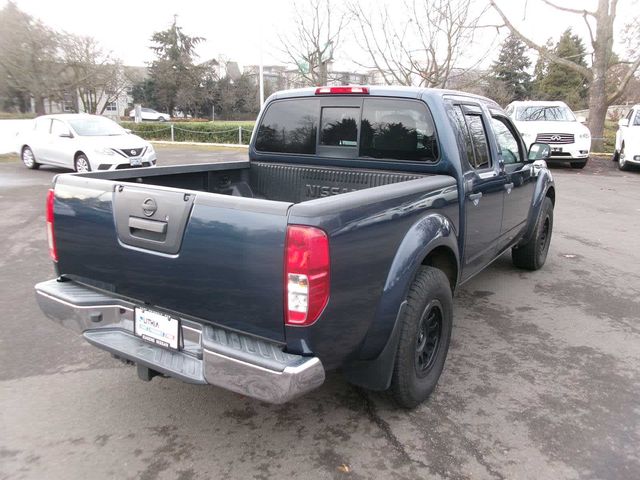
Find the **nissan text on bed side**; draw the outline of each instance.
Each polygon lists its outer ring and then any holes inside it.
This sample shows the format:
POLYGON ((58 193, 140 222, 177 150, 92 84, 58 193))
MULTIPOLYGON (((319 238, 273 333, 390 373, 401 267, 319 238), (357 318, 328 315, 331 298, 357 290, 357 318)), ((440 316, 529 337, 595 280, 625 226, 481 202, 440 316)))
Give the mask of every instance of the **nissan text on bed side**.
POLYGON ((260 114, 246 161, 58 175, 47 197, 47 230, 57 278, 35 285, 38 303, 47 317, 82 334, 87 341, 121 359, 137 364, 138 375, 146 381, 159 374, 198 384, 212 384, 267 402, 283 403, 321 386, 327 371, 341 369, 351 383, 373 390, 390 390, 400 406, 412 408, 432 393, 443 369, 451 337, 453 291, 509 249, 515 266, 535 271, 545 263, 552 231, 555 185, 544 160, 550 155, 549 145, 534 143, 528 151, 510 118, 492 100, 459 92, 430 89, 374 87, 323 87, 280 92, 271 96, 260 114))

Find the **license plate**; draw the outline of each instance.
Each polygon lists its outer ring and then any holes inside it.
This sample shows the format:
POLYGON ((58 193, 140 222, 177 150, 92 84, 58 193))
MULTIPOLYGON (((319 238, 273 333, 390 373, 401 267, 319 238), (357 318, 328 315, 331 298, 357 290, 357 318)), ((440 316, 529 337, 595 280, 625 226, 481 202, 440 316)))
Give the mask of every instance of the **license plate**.
POLYGON ((134 334, 149 342, 168 348, 178 349, 178 343, 179 321, 164 314, 146 309, 140 308, 135 308, 134 334))
POLYGON ((141 166, 142 164, 142 159, 140 158, 131 158, 130 161, 130 165, 135 167, 136 166, 141 166))
POLYGON ((563 151, 562 147, 552 147, 551 149, 552 153, 561 153, 563 151))

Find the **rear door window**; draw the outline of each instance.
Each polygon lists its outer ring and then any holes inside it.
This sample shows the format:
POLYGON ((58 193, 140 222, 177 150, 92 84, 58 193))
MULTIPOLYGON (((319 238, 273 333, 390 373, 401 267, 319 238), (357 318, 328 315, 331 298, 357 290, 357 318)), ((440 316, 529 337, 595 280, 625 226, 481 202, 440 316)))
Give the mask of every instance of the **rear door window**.
POLYGON ((49 118, 39 118, 35 120, 35 131, 41 134, 48 134, 50 130, 51 123, 51 119, 49 118))
POLYGON ((487 169, 491 167, 491 159, 489 151, 486 130, 481 114, 466 112, 465 114, 465 118, 472 142, 474 155, 469 161, 474 169, 479 170, 487 169))
POLYGON ((272 102, 263 118, 258 130, 255 144, 258 151, 279 153, 302 154, 314 154, 316 150, 316 140, 318 127, 319 99, 297 99, 290 101, 285 100, 272 102))
POLYGON ((62 121, 54 119, 52 123, 51 130, 51 134, 54 136, 67 135, 70 133, 68 128, 62 121))
POLYGON ((438 158, 438 149, 434 123, 425 105, 420 102, 408 100, 364 98, 361 127, 360 156, 365 157, 420 161, 434 163, 438 158))

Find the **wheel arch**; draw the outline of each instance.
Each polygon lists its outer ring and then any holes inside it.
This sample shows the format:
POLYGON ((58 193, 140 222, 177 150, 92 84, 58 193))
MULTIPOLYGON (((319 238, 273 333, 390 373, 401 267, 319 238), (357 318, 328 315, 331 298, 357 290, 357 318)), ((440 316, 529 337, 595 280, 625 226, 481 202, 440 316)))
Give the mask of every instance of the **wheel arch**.
POLYGON ((521 245, 527 242, 531 237, 533 235, 536 223, 545 198, 549 198, 555 209, 556 195, 555 184, 550 172, 546 169, 541 169, 539 175, 537 183, 534 192, 531 206, 525 230, 520 239, 518 240, 517 245, 521 245))
POLYGON ((358 358, 347 365, 344 370, 345 375, 351 383, 373 390, 386 390, 390 385, 399 335, 398 321, 406 304, 406 296, 421 266, 426 265, 441 269, 449 280, 453 292, 459 280, 459 258, 457 238, 453 225, 449 219, 440 214, 433 213, 423 217, 410 228, 400 245, 391 266, 374 318, 358 353, 358 358))

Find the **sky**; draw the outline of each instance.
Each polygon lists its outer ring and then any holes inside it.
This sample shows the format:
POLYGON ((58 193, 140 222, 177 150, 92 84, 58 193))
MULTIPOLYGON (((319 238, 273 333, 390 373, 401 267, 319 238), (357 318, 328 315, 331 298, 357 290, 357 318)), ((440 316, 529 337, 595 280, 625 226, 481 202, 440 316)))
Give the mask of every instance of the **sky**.
MULTIPOLYGON (((197 50, 202 61, 222 55, 243 65, 257 64, 262 56, 264 64, 284 64, 286 57, 281 51, 279 38, 292 33, 294 6, 292 1, 282 0, 200 0, 111 0, 104 2, 81 0, 14 0, 19 8, 40 19, 52 27, 76 34, 93 36, 109 51, 128 65, 144 65, 153 59, 150 38, 153 32, 168 28, 175 13, 185 33, 205 37, 206 41, 197 50)), ((557 39, 569 25, 587 41, 588 36, 582 18, 572 14, 560 12, 544 5, 541 0, 497 0, 515 24, 534 40, 542 44, 550 37, 557 39)), ((337 53, 337 67, 364 70, 353 62, 367 63, 366 57, 358 50, 353 33, 349 33, 337 53)), ((497 52, 497 42, 506 35, 506 28, 497 40, 495 29, 488 29, 479 36, 469 56, 476 58, 482 52, 497 52)), ((619 23, 640 11, 640 0, 619 0, 619 23)), ((574 8, 594 8, 597 0, 556 0, 558 4, 574 8)), ((386 0, 391 9, 401 16, 405 11, 402 0, 386 0)), ((385 0, 369 0, 363 3, 368 8, 385 0)), ((476 0, 473 7, 480 8, 486 0, 476 0)), ((487 23, 497 23, 497 17, 486 18, 487 23)), ((333 1, 338 6, 346 0, 333 1)), ((486 64, 496 57, 489 55, 486 64)), ((8 0, 0 0, 1 8, 8 0)))

